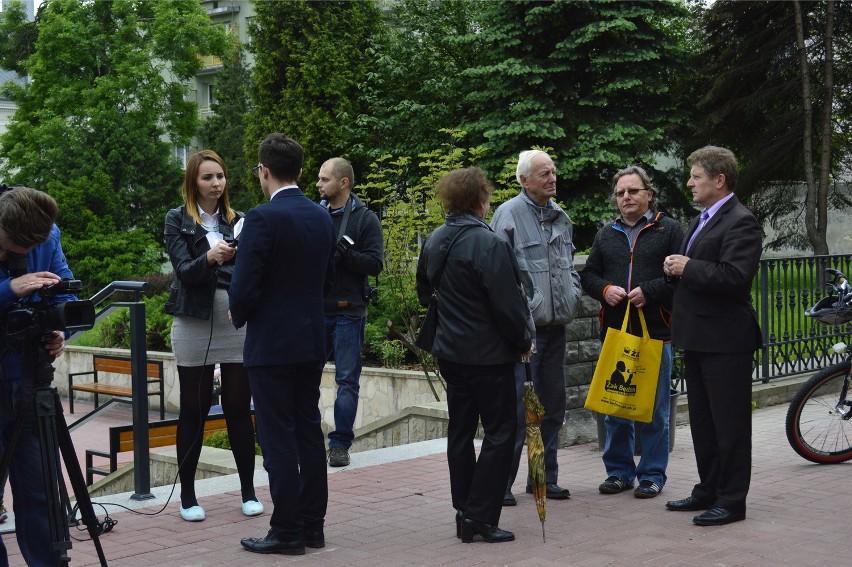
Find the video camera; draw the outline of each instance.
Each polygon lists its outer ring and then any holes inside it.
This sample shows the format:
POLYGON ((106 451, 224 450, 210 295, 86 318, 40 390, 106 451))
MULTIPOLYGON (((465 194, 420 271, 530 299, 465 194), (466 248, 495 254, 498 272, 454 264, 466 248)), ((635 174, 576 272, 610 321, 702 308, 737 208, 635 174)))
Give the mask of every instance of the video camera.
MULTIPOLYGON (((74 331, 91 329, 94 325, 95 319, 94 306, 90 300, 76 300, 67 302, 53 303, 41 301, 17 302, 10 307, 3 317, 2 324, 10 343, 19 342, 36 337, 48 336, 54 331, 74 331)), ((76 294, 82 290, 81 280, 64 279, 56 284, 36 290, 41 298, 49 300, 61 294, 76 294)))

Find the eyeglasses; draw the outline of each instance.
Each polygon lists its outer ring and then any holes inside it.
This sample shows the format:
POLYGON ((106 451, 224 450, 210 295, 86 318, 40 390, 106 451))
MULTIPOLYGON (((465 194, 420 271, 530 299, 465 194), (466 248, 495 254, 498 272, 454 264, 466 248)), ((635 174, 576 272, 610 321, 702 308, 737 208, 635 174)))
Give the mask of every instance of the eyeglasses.
POLYGON ((625 190, 619 190, 615 192, 616 198, 623 198, 626 192, 631 196, 635 196, 641 191, 645 191, 645 188, 629 188, 625 190))
POLYGON ((263 164, 259 163, 254 167, 251 169, 252 173, 254 177, 258 178, 260 174, 260 170, 263 166, 263 164))

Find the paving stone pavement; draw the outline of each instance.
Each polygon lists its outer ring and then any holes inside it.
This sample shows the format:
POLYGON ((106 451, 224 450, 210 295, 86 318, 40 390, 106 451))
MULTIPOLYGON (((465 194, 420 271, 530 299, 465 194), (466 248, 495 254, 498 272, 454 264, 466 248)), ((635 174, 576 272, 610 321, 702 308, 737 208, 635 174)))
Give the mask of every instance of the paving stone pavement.
MULTIPOLYGON (((137 503, 124 494, 98 499, 142 508, 129 512, 106 506, 118 525, 100 538, 109 564, 123 567, 240 565, 267 566, 287 565, 334 566, 504 566, 523 567, 576 566, 760 566, 795 567, 846 563, 852 552, 847 515, 852 503, 852 463, 819 466, 804 461, 789 448, 783 428, 787 405, 756 409, 753 422, 753 474, 746 521, 719 527, 697 527, 690 522, 695 513, 666 511, 665 500, 687 497, 697 478, 689 426, 678 426, 664 493, 652 500, 635 499, 630 491, 615 495, 600 495, 596 487, 606 477, 596 443, 559 450, 560 484, 572 490, 570 501, 548 501, 545 544, 531 495, 525 494, 520 480, 515 489, 518 505, 503 509, 500 526, 515 532, 517 540, 504 544, 464 543, 456 539, 445 452, 446 439, 352 455, 352 465, 343 469, 329 469, 330 500, 325 527, 326 547, 295 557, 251 554, 240 547, 240 538, 266 534, 271 507, 265 472, 257 471, 258 496, 268 509, 262 516, 247 518, 241 514, 237 476, 198 482, 198 493, 208 519, 199 523, 186 523, 179 518, 179 488, 161 513, 171 487, 153 489, 157 499, 137 503)), ((70 553, 72 567, 100 564, 86 532, 79 532, 70 553)), ((11 534, 5 534, 11 565, 24 565, 11 534)))

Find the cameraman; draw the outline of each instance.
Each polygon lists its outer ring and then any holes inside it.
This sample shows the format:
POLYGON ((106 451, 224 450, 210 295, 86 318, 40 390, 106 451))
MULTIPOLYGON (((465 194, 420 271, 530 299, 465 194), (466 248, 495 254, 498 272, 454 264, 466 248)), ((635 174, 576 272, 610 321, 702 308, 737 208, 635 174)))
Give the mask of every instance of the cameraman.
MULTIPOLYGON (((58 213, 57 203, 48 194, 26 187, 3 188, 0 194, 0 313, 4 313, 16 302, 38 301, 38 290, 57 283, 63 278, 73 278, 59 241, 60 233, 54 223, 58 213)), ((58 558, 50 545, 49 517, 39 442, 35 429, 36 418, 34 409, 29 407, 9 467, 9 478, 13 495, 17 541, 24 559, 29 566, 55 566, 58 558)), ((16 410, 22 402, 27 404, 32 392, 32 384, 24 384, 22 378, 22 363, 20 355, 12 350, 4 330, 0 335, 0 437, 0 454, 5 454, 9 437, 14 430, 16 410)), ((59 331, 52 331, 52 338, 43 345, 50 356, 61 356, 65 346, 65 335, 59 331)), ((8 564, 5 546, 0 538, 0 566, 8 564)), ((55 302, 63 302, 77 299, 72 295, 56 295, 55 302)))
POLYGON ((334 408, 335 429, 328 436, 328 464, 333 467, 349 466, 350 461, 349 452, 354 436, 353 430, 358 404, 359 382, 362 365, 361 355, 368 305, 376 290, 368 285, 368 276, 376 276, 382 271, 384 251, 382 229, 378 217, 351 191, 355 181, 352 165, 344 158, 336 157, 325 162, 321 167, 316 185, 323 200, 319 203, 326 207, 331 215, 336 230, 335 270, 334 283, 325 300, 327 350, 329 358, 335 361, 335 378, 338 388, 334 408))

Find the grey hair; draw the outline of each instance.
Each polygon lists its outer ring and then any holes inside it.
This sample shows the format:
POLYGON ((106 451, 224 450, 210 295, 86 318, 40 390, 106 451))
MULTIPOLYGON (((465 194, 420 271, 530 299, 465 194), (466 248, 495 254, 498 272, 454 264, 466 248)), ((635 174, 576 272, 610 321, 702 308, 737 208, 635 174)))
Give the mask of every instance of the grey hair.
POLYGON ((550 155, 546 152, 539 150, 526 150, 519 153, 518 162, 516 170, 516 177, 519 184, 523 187, 521 179, 522 176, 529 177, 531 170, 531 163, 534 158, 540 155, 544 155, 550 158, 550 155))
POLYGON ((635 174, 639 176, 644 188, 651 193, 651 199, 648 206, 652 209, 655 209, 655 199, 657 192, 648 173, 641 167, 637 165, 631 165, 616 172, 612 179, 612 189, 611 202, 617 206, 617 200, 615 194, 615 190, 619 179, 627 175, 635 174))

